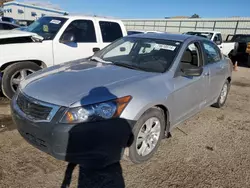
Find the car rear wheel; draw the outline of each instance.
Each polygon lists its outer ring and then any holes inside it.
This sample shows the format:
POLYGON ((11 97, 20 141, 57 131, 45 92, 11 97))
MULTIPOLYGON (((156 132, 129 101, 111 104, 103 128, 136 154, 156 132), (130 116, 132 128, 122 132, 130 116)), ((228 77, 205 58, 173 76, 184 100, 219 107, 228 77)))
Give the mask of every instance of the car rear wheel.
POLYGON ((5 96, 10 99, 13 97, 21 81, 27 77, 29 75, 41 69, 41 67, 36 64, 32 62, 26 61, 27 62, 23 62, 15 63, 7 67, 4 71, 4 73, 2 79, 2 91, 5 96))
POLYGON ((162 139, 164 135, 165 125, 165 120, 164 113, 161 109, 155 108, 151 108, 143 114, 139 120, 137 122, 133 130, 134 138, 134 140, 132 144, 128 149, 127 154, 129 159, 134 163, 139 164, 144 162, 150 159, 157 150, 162 139))
POLYGON ((220 96, 218 98, 217 102, 211 106, 218 108, 221 108, 225 105, 229 91, 230 87, 230 84, 228 80, 224 83, 224 84, 221 91, 220 96))

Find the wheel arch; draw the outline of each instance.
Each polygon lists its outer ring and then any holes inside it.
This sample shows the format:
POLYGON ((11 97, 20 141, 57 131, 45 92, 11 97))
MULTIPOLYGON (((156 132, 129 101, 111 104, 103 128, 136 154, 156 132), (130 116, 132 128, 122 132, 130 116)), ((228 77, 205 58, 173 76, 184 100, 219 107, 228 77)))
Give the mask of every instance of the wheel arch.
POLYGON ((138 117, 135 119, 138 119, 147 111, 152 108, 156 108, 162 110, 164 114, 165 120, 165 137, 169 137, 168 136, 170 129, 170 120, 171 120, 169 108, 165 105, 158 103, 154 104, 152 104, 147 106, 146 109, 144 106, 143 110, 143 112, 142 110, 139 114, 138 113, 136 117, 138 117))
POLYGON ((42 68, 47 68, 46 62, 45 64, 43 61, 39 60, 32 59, 30 60, 23 60, 17 61, 7 62, 3 64, 0 68, 0 71, 4 71, 7 67, 13 64, 17 63, 28 62, 26 61, 31 62, 32 62, 36 64, 42 68))

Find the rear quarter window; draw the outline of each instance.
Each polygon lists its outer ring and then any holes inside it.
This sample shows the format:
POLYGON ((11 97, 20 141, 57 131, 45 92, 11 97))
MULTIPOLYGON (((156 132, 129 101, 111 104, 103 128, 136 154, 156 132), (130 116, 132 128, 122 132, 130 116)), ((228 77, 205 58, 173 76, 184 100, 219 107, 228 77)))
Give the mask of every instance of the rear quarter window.
POLYGON ((100 20, 99 24, 101 31, 103 42, 105 42, 109 43, 114 41, 118 39, 119 38, 123 37, 122 31, 120 26, 121 25, 115 22, 101 21, 100 20))

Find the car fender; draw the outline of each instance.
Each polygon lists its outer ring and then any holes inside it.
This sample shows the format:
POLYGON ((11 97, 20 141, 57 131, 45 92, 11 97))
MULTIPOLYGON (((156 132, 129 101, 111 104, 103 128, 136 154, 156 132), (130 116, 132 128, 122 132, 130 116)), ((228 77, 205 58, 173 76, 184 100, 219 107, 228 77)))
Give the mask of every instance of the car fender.
POLYGON ((53 60, 53 54, 52 43, 49 41, 46 41, 42 42, 34 42, 28 43, 8 44, 0 45, 0 67, 7 63, 14 62, 32 60, 38 60, 45 63, 47 68, 48 67, 54 65, 53 60))

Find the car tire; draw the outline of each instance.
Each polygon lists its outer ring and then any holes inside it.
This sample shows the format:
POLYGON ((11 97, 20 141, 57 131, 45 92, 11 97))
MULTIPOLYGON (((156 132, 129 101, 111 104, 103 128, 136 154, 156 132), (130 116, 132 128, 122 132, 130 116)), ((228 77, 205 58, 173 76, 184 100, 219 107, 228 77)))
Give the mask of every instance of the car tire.
POLYGON ((222 89, 216 103, 212 105, 213 107, 217 108, 221 108, 225 105, 228 95, 230 88, 230 84, 228 80, 226 80, 226 81, 223 85, 222 89))
POLYGON ((20 62, 9 65, 4 71, 4 73, 2 79, 2 86, 1 84, 2 91, 5 96, 10 99, 14 96, 15 92, 15 90, 18 86, 19 85, 18 82, 22 80, 26 76, 32 73, 41 69, 41 67, 34 63, 29 61, 24 61, 26 62, 20 62), (14 80, 15 78, 15 83, 17 83, 18 84, 14 84, 14 80), (17 77, 17 78, 15 77, 16 75, 17 77), (25 72, 27 73, 24 73, 25 72), (24 74, 21 74, 22 73, 24 74))
POLYGON ((134 127, 133 130, 134 139, 132 145, 128 148, 126 148, 125 153, 125 160, 129 160, 136 164, 139 164, 148 161, 154 154, 157 150, 163 137, 164 137, 165 123, 165 116, 163 111, 159 108, 151 108, 144 113, 137 122, 134 127), (151 145, 151 149, 149 146, 151 145), (151 144, 148 143, 149 141, 151 144), (144 137, 145 139, 142 138, 144 137), (144 148, 143 146, 144 143, 144 148))

